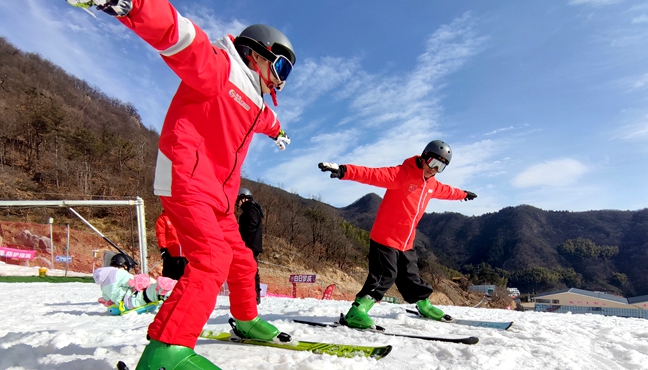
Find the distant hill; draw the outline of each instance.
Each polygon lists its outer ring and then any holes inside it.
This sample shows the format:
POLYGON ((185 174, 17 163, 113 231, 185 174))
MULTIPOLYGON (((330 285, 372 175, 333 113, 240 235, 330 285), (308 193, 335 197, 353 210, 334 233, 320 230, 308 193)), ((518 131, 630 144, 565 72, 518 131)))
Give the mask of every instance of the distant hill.
POLYGON ((365 230, 371 230, 379 206, 382 200, 381 197, 374 193, 370 193, 360 198, 350 205, 339 209, 341 216, 354 225, 365 230))
MULTIPOLYGON (((623 211, 609 210, 580 212, 546 211, 527 205, 508 207, 497 212, 475 217, 470 217, 455 213, 430 213, 424 215, 418 227, 417 247, 430 254, 441 264, 472 276, 475 282, 491 274, 490 281, 481 282, 508 281, 509 286, 516 286, 526 292, 569 287, 616 292, 630 296, 648 294, 648 274, 644 273, 648 262, 648 209, 637 211, 623 211)), ((371 229, 367 222, 375 217, 375 195, 369 194, 350 205, 339 210, 342 215, 350 215, 348 219, 357 227, 371 229)))

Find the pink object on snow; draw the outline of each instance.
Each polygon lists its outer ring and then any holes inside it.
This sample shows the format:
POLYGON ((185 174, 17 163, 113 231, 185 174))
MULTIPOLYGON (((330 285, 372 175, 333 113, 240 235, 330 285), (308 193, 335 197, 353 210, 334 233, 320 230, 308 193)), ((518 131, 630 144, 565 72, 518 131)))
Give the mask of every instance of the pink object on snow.
POLYGON ((115 305, 113 304, 115 303, 110 300, 106 301, 103 297, 99 297, 101 298, 98 298, 98 302, 106 307, 111 307, 109 306, 115 305))
POLYGON ((134 278, 128 281, 128 285, 134 290, 139 292, 143 291, 151 285, 151 281, 149 275, 145 274, 136 274, 138 275, 134 275, 134 278))
POLYGON ((173 289, 177 282, 176 280, 166 277, 158 277, 157 280, 157 284, 156 291, 157 291, 159 295, 165 295, 173 289))

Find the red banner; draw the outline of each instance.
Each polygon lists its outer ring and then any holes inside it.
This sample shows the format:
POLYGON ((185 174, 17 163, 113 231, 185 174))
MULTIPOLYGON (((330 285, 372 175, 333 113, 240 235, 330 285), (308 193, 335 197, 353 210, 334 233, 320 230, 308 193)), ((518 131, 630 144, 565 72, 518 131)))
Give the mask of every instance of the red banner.
POLYGON ((325 290, 322 297, 322 300, 330 300, 332 296, 335 286, 335 284, 330 284, 325 290))
POLYGON ((24 250, 2 247, 0 247, 0 257, 15 258, 20 259, 33 260, 35 257, 35 250, 24 250))

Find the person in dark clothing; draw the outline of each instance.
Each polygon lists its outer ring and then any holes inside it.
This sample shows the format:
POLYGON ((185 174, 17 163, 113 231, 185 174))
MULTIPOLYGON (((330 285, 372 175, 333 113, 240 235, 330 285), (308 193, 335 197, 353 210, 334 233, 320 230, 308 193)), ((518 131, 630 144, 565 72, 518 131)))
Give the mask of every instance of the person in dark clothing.
POLYGON ((239 231, 244 242, 247 247, 253 251, 254 258, 257 263, 257 270, 255 278, 257 297, 257 304, 260 304, 261 300, 260 278, 258 266, 258 255, 263 252, 262 243, 262 220, 264 216, 262 208, 258 203, 254 201, 251 191, 246 188, 241 188, 236 203, 237 207, 241 208, 241 213, 239 217, 239 231))
POLYGON ((181 278, 184 273, 185 267, 188 262, 182 251, 182 248, 179 242, 175 227, 172 224, 164 209, 156 221, 156 234, 158 241, 158 246, 160 250, 163 261, 163 265, 162 276, 177 280, 181 278))

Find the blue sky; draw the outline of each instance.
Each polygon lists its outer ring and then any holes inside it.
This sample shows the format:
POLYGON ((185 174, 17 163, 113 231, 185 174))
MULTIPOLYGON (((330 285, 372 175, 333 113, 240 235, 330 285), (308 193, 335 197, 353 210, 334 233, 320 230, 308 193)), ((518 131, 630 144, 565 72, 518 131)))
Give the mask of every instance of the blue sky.
MULTIPOLYGON (((292 40, 298 61, 285 89, 278 94, 277 114, 292 141, 285 152, 278 151, 270 138, 256 135, 244 167, 245 176, 341 207, 372 191, 382 196, 384 189, 329 178, 318 170, 317 163, 325 161, 373 166, 395 165, 420 152, 429 141, 440 138, 451 145, 454 153, 452 163, 437 180, 480 195, 474 202, 431 201, 428 211, 478 215, 525 203, 547 210, 587 211, 601 209, 635 210, 648 207, 648 5, 645 1, 611 0, 502 1, 276 1, 173 1, 174 6, 216 40, 227 33, 238 34, 247 24, 267 23, 281 30, 292 40)), ((21 50, 35 52, 115 98, 135 104, 147 126, 160 130, 167 108, 179 82, 154 51, 114 19, 96 10, 97 19, 61 0, 24 0, 19 7, 15 2, 0 1, 0 34, 21 50)))

